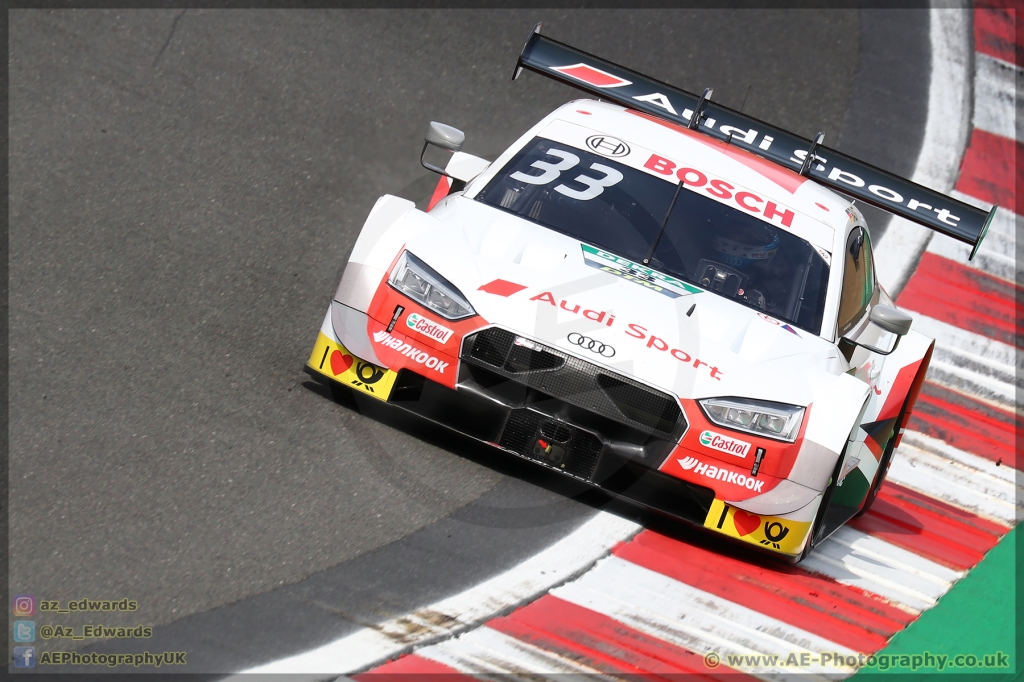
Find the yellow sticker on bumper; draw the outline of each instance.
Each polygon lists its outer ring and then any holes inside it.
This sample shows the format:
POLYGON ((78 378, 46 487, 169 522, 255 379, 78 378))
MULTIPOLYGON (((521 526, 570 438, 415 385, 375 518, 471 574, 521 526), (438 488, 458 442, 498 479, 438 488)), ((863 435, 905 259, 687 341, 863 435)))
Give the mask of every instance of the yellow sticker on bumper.
POLYGON ((753 544, 785 554, 794 555, 799 553, 811 525, 810 521, 795 521, 780 517, 752 514, 736 508, 718 499, 714 499, 703 526, 753 544))
POLYGON ((351 353, 342 345, 334 342, 320 331, 307 365, 312 369, 334 380, 384 401, 388 399, 398 373, 362 360, 351 353))

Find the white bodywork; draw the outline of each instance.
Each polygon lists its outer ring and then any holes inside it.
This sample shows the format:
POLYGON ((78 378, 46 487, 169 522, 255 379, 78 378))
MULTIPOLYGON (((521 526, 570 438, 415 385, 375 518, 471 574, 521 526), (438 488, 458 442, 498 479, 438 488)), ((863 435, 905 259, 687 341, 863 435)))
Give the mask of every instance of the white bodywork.
MULTIPOLYGON (((860 212, 843 197, 789 171, 720 142, 607 103, 581 100, 566 104, 536 124, 492 164, 461 153, 452 158, 451 175, 468 181, 466 188, 443 199, 427 213, 416 210, 411 202, 385 195, 374 206, 355 245, 323 332, 364 360, 386 367, 374 344, 367 311, 398 255, 406 248, 460 289, 482 320, 630 377, 685 400, 730 396, 810 407, 796 458, 786 480, 757 496, 726 502, 750 512, 810 521, 845 447, 848 468, 859 467, 870 482, 878 462, 867 450, 860 424, 876 420, 901 369, 923 357, 932 341, 911 330, 893 354, 884 357, 858 347, 849 361, 837 346, 837 316, 843 279, 843 251, 852 229, 865 225, 860 212), (669 160, 673 171, 688 168, 700 172, 686 177, 724 178, 735 191, 728 197, 705 195, 736 208, 736 194, 747 192, 743 209, 810 242, 831 267, 822 326, 815 335, 706 290, 669 297, 587 265, 580 241, 475 200, 478 193, 523 146, 539 136, 582 149, 593 135, 612 135, 627 144, 630 152, 614 161, 677 183, 654 158, 669 160), (567 340, 573 331, 615 348, 614 357, 606 358, 584 351, 567 340), (494 295, 479 288, 497 279, 525 287, 513 295, 494 295), (793 212, 788 225, 779 225, 782 211, 793 212)), ((891 345, 891 336, 868 322, 866 313, 848 337, 877 346, 891 345)), ((885 293, 877 290, 873 302, 891 304, 885 293)))

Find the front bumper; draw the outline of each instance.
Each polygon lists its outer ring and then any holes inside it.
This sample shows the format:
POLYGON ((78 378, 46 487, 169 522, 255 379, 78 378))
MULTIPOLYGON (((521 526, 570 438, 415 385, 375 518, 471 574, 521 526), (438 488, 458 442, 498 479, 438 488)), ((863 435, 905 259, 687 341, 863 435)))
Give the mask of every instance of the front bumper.
POLYGON ((321 331, 304 370, 320 382, 346 386, 490 445, 664 514, 791 559, 799 555, 813 519, 801 520, 807 513, 777 517, 751 515, 716 498, 715 490, 657 471, 669 456, 674 456, 680 434, 688 427, 682 414, 673 422, 664 418, 651 421, 635 410, 632 419, 610 420, 606 404, 599 412, 585 401, 552 396, 536 374, 517 380, 494 366, 472 360, 464 350, 454 390, 407 368, 395 371, 361 360, 321 331))

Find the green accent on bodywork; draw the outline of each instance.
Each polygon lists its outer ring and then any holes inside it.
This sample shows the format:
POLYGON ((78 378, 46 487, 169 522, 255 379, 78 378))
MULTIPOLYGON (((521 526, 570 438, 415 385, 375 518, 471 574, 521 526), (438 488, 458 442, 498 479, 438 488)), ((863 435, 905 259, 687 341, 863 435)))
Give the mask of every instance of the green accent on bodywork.
POLYGON ((831 504, 839 505, 852 508, 858 508, 866 497, 869 486, 869 482, 858 466, 851 470, 834 491, 831 504))
POLYGON ((995 204, 988 215, 977 240, 974 245, 968 260, 971 261, 976 254, 995 216, 998 204, 995 204))
POLYGON ((701 294, 702 290, 679 279, 652 269, 648 267, 617 255, 586 244, 581 244, 585 262, 589 265, 657 290, 661 293, 678 296, 684 293, 693 294, 701 294), (591 261, 588 257, 605 261, 607 265, 602 265, 591 261), (665 287, 668 291, 662 289, 659 285, 665 287), (678 291, 669 291, 673 289, 678 291))

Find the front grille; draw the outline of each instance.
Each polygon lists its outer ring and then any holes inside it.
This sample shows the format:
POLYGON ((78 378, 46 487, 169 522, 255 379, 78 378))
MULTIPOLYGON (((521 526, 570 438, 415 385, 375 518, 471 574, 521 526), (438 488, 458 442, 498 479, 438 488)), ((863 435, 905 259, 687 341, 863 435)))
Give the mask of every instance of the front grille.
POLYGON ((597 377, 597 383, 605 393, 626 416, 664 432, 671 432, 680 411, 674 399, 625 382, 619 378, 600 373, 597 377))
POLYGON ((475 342, 468 349, 469 357, 483 362, 494 367, 502 367, 515 339, 515 335, 503 329, 493 328, 486 334, 475 334, 475 342))
POLYGON ((593 434, 558 420, 528 409, 516 409, 511 412, 499 443, 503 447, 529 458, 556 468, 571 475, 587 480, 591 479, 603 447, 601 441, 593 434), (539 441, 543 441, 551 450, 546 452, 539 441))
POLYGON ((529 341, 529 346, 515 343, 516 335, 503 329, 493 328, 486 334, 477 335, 481 337, 470 348, 470 357, 493 367, 500 367, 506 372, 512 374, 555 369, 564 365, 565 357, 542 348, 529 341))
POLYGON ((576 406, 641 430, 646 433, 677 441, 686 429, 686 421, 677 400, 670 395, 576 357, 532 341, 516 344, 516 335, 508 330, 492 327, 466 337, 463 344, 461 358, 467 362, 483 367, 506 378, 576 406))
POLYGON ((562 366, 565 362, 565 358, 543 350, 539 350, 519 345, 513 345, 504 366, 505 370, 512 373, 552 370, 562 366))

